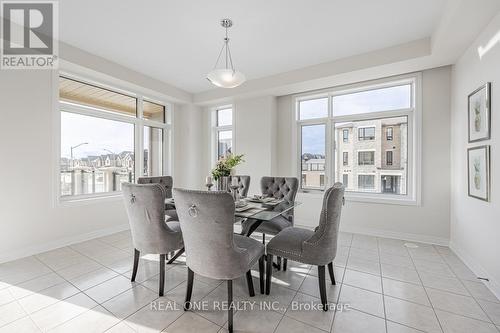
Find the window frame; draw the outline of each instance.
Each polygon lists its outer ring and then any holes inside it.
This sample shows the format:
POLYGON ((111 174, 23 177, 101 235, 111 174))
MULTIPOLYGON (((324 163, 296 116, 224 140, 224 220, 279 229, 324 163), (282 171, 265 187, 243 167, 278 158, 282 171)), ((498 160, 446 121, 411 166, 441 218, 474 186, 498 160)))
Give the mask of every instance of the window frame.
POLYGON ((173 103, 169 102, 165 97, 152 94, 143 94, 140 90, 123 88, 128 83, 118 84, 109 84, 103 80, 92 80, 90 76, 77 74, 67 71, 54 72, 52 79, 56 88, 54 92, 55 100, 54 104, 55 108, 54 116, 56 127, 54 138, 55 151, 55 179, 54 186, 57 204, 76 203, 98 199, 100 200, 121 198, 121 191, 76 195, 62 195, 60 181, 61 142, 62 144, 60 116, 61 112, 65 112, 102 119, 116 121, 134 125, 134 183, 139 177, 143 177, 144 144, 143 139, 145 126, 163 130, 162 155, 162 175, 169 175, 173 173, 172 155, 173 133, 172 121, 173 117, 173 103), (125 95, 135 98, 137 107, 135 117, 106 111, 95 107, 60 101, 59 96, 59 77, 65 78, 125 95), (165 106, 164 123, 143 118, 143 100, 165 106))
POLYGON ((376 151, 371 149, 360 149, 362 150, 357 150, 357 165, 360 166, 374 166, 375 164, 375 155, 376 151), (360 154, 363 153, 373 153, 373 163, 360 163, 360 154))
MULTIPOLYGON (((292 142, 292 151, 296 160, 294 164, 295 172, 300 178, 301 174, 301 126, 305 124, 326 124, 325 188, 330 187, 336 182, 335 168, 339 162, 342 166, 342 160, 336 161, 336 157, 338 153, 335 149, 335 124, 338 123, 396 117, 407 116, 407 186, 405 195, 394 195, 379 193, 346 192, 345 197, 347 201, 378 203, 417 206, 421 205, 421 182, 422 130, 422 72, 407 74, 323 89, 321 90, 293 95, 295 111, 292 120, 293 135, 292 142), (360 114, 337 116, 333 116, 333 98, 339 95, 403 85, 410 84, 410 108, 406 109, 371 112, 360 114), (329 100, 328 107, 328 117, 300 121, 298 105, 301 100, 320 98, 328 95, 329 100)), ((323 196, 323 189, 305 189, 299 188, 300 195, 323 196)), ((340 134, 338 140, 343 140, 340 134)))
POLYGON ((392 126, 388 126, 386 129, 386 141, 393 141, 394 135, 394 127, 392 126), (390 136, 389 133, 389 129, 390 131, 390 136))
POLYGON ((394 155, 394 151, 392 150, 386 150, 385 153, 385 162, 386 166, 393 166, 394 155), (390 164, 389 161, 389 152, 391 157, 390 160, 390 164))
POLYGON ((211 165, 215 165, 219 158, 218 143, 219 133, 226 131, 231 131, 232 135, 232 154, 235 150, 235 134, 234 130, 235 116, 234 106, 230 104, 226 105, 217 106, 213 108, 211 114, 212 134, 211 157, 212 161, 211 165), (231 125, 218 126, 218 111, 226 110, 231 108, 232 112, 232 120, 231 125))

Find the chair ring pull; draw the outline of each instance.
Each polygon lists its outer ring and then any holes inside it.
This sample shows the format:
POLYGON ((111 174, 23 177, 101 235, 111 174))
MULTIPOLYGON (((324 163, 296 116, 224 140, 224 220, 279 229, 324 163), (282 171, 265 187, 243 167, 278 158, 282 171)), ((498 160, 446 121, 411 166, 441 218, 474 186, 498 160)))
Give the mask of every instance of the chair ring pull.
POLYGON ((136 201, 136 198, 134 194, 131 194, 130 196, 130 200, 133 205, 136 201))
POLYGON ((195 206, 194 204, 190 206, 188 210, 188 214, 192 217, 194 217, 194 218, 198 216, 198 210, 196 206, 196 204, 195 206))

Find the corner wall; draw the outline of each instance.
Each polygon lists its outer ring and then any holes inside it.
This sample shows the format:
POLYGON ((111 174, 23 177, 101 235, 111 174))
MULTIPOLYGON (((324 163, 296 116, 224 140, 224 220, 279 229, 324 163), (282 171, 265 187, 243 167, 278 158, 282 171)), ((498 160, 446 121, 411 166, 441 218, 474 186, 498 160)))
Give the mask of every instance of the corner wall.
POLYGON ((477 275, 490 279, 489 287, 500 297, 500 266, 498 256, 500 252, 500 201, 498 196, 500 187, 499 167, 500 159, 499 147, 500 139, 500 32, 500 14, 497 14, 476 40, 452 68, 451 155, 451 239, 450 246, 473 270, 477 275), (492 82, 491 99, 492 103, 491 114, 491 140, 469 144, 467 129, 467 95, 486 82, 492 82), (491 145, 491 202, 486 202, 468 197, 467 172, 467 148, 482 145, 491 145), (479 54, 479 48, 487 51, 481 58, 479 54))

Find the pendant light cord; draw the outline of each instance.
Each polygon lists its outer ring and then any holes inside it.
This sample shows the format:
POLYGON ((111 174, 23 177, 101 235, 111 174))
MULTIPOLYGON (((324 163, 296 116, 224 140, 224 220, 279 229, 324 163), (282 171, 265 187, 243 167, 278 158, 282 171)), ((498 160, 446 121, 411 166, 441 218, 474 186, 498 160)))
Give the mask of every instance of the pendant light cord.
POLYGON ((231 52, 229 46, 228 29, 229 28, 225 27, 225 36, 224 40, 223 45, 219 53, 218 57, 214 66, 214 69, 216 69, 221 57, 224 50, 225 50, 225 68, 228 69, 228 60, 229 58, 229 63, 234 74, 235 71, 232 59, 231 52))

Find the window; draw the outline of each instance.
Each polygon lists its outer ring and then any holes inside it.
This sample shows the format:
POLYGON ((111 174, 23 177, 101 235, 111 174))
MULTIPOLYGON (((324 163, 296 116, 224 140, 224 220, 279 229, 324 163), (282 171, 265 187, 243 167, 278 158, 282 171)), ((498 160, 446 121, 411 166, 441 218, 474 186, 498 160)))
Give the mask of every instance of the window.
POLYGON ((348 165, 348 152, 343 152, 343 165, 346 166, 348 165))
POLYGON ((166 107, 158 103, 145 101, 142 97, 138 97, 61 76, 59 80, 61 137, 60 166, 60 195, 62 199, 104 195, 120 191, 122 182, 134 182, 137 176, 158 176, 164 174, 164 143, 168 136, 169 125, 165 123, 166 107), (136 137, 143 137, 137 142, 136 137))
POLYGON ((328 97, 323 98, 313 99, 299 101, 299 119, 302 120, 312 119, 319 118, 324 118, 328 116, 328 97))
POLYGON ((348 142, 349 138, 349 130, 347 129, 343 129, 343 142, 346 143, 348 142))
POLYGON ((386 151, 386 165, 391 166, 392 166, 393 162, 393 151, 386 151))
POLYGON ((380 80, 364 85, 354 85, 350 87, 333 88, 320 97, 297 96, 297 120, 298 156, 302 162, 296 164, 303 167, 299 171, 302 178, 302 189, 322 189, 338 181, 346 182, 350 179, 347 196, 357 200, 402 202, 417 203, 419 199, 419 183, 417 178, 420 160, 419 153, 421 110, 415 106, 419 99, 421 78, 419 74, 403 76, 392 80, 380 80), (324 160, 325 186, 314 184, 314 172, 309 166, 318 155, 324 160), (314 147, 321 147, 318 152, 314 151, 314 147))
POLYGON ((359 151, 358 154, 358 165, 374 165, 375 151, 359 151))
POLYGON ((370 140, 374 140, 375 138, 375 127, 361 127, 363 128, 358 128, 358 139, 359 141, 370 140))
POLYGON ((343 174, 342 177, 342 182, 345 188, 347 188, 349 184, 348 181, 348 174, 343 174))
POLYGON ((392 141, 393 139, 393 127, 387 127, 386 132, 386 140, 388 141, 392 141))
POLYGON ((358 188, 360 191, 367 190, 375 189, 375 176, 373 175, 358 175, 358 188))
POLYGON ((230 107, 224 107, 226 108, 215 109, 215 126, 216 154, 216 160, 217 160, 227 155, 232 153, 233 133, 232 127, 233 121, 233 109, 230 107))
POLYGON ((324 188, 325 164, 326 127, 323 123, 319 125, 305 125, 301 127, 301 131, 302 145, 301 149, 302 181, 301 188, 306 189, 317 189, 324 188), (321 182, 321 176, 323 176, 323 182, 321 182))

